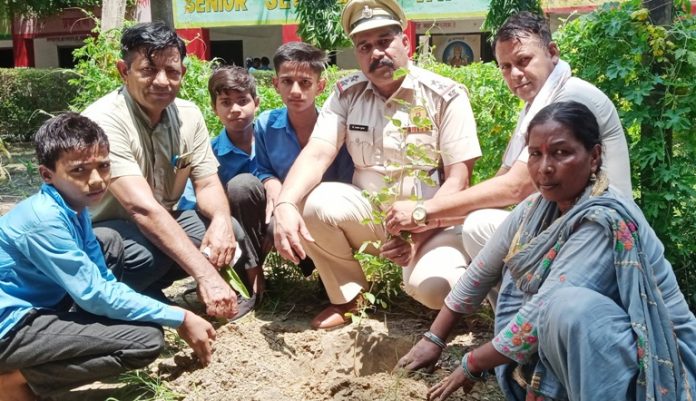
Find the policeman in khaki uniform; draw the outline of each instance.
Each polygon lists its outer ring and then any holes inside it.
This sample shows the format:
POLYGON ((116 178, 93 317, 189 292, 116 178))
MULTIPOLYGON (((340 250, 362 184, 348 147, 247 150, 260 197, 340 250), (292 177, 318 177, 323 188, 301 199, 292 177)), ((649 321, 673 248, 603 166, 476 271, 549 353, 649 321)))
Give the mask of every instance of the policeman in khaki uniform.
MULTIPOLYGON (((412 179, 403 179, 399 199, 415 196, 426 199, 460 191, 468 186, 475 160, 481 155, 473 114, 465 90, 455 82, 419 68, 409 62, 409 38, 402 33, 407 20, 395 0, 350 0, 344 8, 341 19, 343 27, 352 39, 361 71, 340 81, 322 109, 310 140, 292 167, 274 209, 275 221, 275 244, 281 255, 296 262, 308 255, 314 260, 332 304, 312 320, 313 328, 329 328, 346 323, 345 313, 354 310, 357 296, 368 286, 363 271, 352 254, 365 241, 382 241, 381 255, 403 266, 405 288, 408 293, 429 308, 440 309, 446 295, 462 273, 467 262, 462 249, 461 233, 455 227, 440 227, 413 235, 413 244, 396 237, 388 240, 384 226, 360 223, 371 216, 372 206, 361 194, 361 190, 378 191, 385 185, 384 176, 399 177, 404 174, 402 166, 408 162, 404 150, 407 143, 420 144, 433 160, 439 160, 444 168, 443 180, 434 188, 412 179), (318 183, 344 142, 355 164, 353 185, 338 183, 318 183), (393 72, 402 67, 409 71, 405 76, 394 79, 393 72), (425 119, 432 123, 425 126, 414 123, 425 119), (400 122, 401 128, 394 125, 395 120, 400 122)), ((424 225, 426 217, 415 210, 413 220, 424 225)), ((424 167, 434 178, 439 175, 431 167, 424 167)))

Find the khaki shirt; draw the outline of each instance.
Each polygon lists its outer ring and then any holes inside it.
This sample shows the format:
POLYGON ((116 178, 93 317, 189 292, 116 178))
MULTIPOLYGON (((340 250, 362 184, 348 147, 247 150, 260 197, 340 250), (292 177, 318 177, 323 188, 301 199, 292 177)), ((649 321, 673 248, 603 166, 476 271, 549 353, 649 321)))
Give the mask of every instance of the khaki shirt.
MULTIPOLYGON (((336 89, 327 100, 321 112, 312 134, 312 140, 324 140, 339 149, 345 143, 355 165, 353 184, 362 189, 377 192, 385 185, 384 176, 398 179, 403 172, 403 165, 409 163, 405 150, 407 143, 420 144, 432 160, 439 161, 445 166, 481 157, 474 116, 465 89, 454 81, 409 64, 408 73, 399 89, 388 99, 381 96, 361 71, 337 82, 336 89), (427 118, 433 123, 424 128, 415 126, 412 120, 417 114, 427 118), (400 121, 401 129, 395 125, 395 120, 400 121)), ((411 179, 405 179, 399 198, 418 196, 427 199, 432 197, 437 189, 411 179)), ((426 171, 438 177, 432 167, 422 167, 426 171)))
MULTIPOLYGON (((190 177, 194 180, 217 173, 218 163, 212 152, 207 128, 200 110, 195 104, 178 98, 164 111, 162 120, 154 127, 150 126, 149 118, 128 93, 125 86, 97 100, 82 113, 98 123, 106 133, 109 140, 112 178, 127 176, 141 176, 145 178, 153 192, 155 199, 168 210, 172 210, 184 191, 186 180, 190 177), (174 163, 178 159, 178 166, 174 163)), ((110 219, 128 219, 129 215, 111 193, 107 193, 103 201, 91 211, 94 222, 110 219)))

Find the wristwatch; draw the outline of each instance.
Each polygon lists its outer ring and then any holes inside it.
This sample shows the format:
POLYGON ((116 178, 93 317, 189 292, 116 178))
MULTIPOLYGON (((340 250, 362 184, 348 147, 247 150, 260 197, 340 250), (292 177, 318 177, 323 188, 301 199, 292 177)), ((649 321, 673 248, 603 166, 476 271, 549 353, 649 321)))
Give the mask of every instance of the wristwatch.
POLYGON ((423 201, 418 201, 415 208, 412 212, 412 220, 419 226, 426 226, 427 212, 423 201))

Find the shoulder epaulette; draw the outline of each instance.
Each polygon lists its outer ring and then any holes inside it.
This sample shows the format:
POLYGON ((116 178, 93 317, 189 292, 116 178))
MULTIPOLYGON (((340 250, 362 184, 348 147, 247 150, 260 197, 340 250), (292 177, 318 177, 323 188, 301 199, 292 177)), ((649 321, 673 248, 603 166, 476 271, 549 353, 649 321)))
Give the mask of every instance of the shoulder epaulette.
POLYGON ((460 94, 464 90, 462 86, 455 82, 447 78, 438 75, 426 70, 422 70, 425 72, 419 76, 420 82, 439 95, 442 96, 444 101, 448 102, 452 99, 460 94))
POLYGON ((336 87, 338 91, 342 94, 349 88, 359 83, 363 82, 367 82, 367 77, 359 71, 355 73, 347 76, 341 79, 336 82, 336 87))

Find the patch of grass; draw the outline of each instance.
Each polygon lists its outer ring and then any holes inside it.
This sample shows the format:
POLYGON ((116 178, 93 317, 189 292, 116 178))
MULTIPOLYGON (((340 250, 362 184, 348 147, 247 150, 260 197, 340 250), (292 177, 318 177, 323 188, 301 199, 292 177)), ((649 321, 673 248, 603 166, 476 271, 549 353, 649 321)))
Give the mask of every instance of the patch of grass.
POLYGON ((41 181, 38 175, 38 168, 32 143, 13 143, 11 144, 6 144, 7 153, 0 154, 0 166, 5 174, 0 174, 0 202, 17 202, 31 195, 37 191, 40 186, 41 181))
POLYGON ((321 290, 316 270, 310 277, 305 277, 299 268, 292 263, 282 258, 276 251, 269 253, 264 264, 264 273, 267 284, 267 291, 263 301, 259 308, 262 312, 277 313, 282 308, 294 308, 294 304, 316 305, 322 302, 325 298, 321 290))
POLYGON ((126 384, 126 388, 119 392, 119 398, 114 397, 110 397, 105 401, 177 401, 183 399, 184 395, 180 394, 169 388, 163 380, 158 375, 142 370, 136 370, 125 373, 119 377, 118 382, 126 384))

